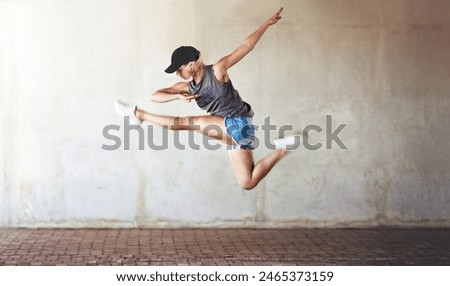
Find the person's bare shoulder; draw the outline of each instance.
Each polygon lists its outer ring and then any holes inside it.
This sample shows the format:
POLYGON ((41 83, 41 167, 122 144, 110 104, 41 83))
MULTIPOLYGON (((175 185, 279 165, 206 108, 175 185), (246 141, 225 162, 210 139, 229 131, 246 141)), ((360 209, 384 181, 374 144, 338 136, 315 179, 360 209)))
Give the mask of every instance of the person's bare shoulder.
POLYGON ((223 62, 222 61, 218 61, 220 62, 215 63, 212 67, 215 76, 220 82, 225 83, 229 80, 228 74, 225 66, 223 62))

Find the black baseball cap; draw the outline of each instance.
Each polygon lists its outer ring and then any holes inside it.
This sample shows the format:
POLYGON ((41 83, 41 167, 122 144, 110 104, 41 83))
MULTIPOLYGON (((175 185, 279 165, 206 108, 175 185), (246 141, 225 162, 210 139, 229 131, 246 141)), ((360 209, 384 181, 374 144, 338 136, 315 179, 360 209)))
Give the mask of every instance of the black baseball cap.
POLYGON ((171 64, 165 71, 167 73, 172 73, 178 70, 181 66, 186 64, 192 61, 196 61, 199 57, 199 51, 195 48, 191 46, 182 46, 178 48, 172 53, 171 64))

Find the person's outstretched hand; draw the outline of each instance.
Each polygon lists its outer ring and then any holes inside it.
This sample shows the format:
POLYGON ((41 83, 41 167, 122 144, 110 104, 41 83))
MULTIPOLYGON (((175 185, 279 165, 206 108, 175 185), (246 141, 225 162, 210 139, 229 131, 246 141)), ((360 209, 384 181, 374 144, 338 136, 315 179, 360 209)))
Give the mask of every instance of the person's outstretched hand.
POLYGON ((276 14, 274 14, 271 18, 270 17, 267 21, 269 25, 271 25, 275 24, 282 18, 281 16, 282 10, 283 12, 283 7, 281 7, 276 14))

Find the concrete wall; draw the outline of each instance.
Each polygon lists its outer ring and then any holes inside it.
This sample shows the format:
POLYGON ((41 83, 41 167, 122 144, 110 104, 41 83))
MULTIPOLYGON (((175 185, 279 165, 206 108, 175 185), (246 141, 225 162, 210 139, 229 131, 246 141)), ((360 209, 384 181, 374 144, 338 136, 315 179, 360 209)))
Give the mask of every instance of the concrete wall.
MULTIPOLYGON (((359 0, 225 1, 139 1, 20 0, 0 2, 0 117, 0 227, 66 227, 265 226, 360 226, 391 225, 450 226, 450 24, 450 0, 394 0, 366 1, 359 0), (340 124, 348 124, 339 135, 348 149, 333 148, 310 151, 302 149, 289 156, 252 192, 244 191, 236 184, 225 149, 210 152, 206 148, 178 150, 171 142, 167 151, 139 150, 137 139, 131 141, 131 150, 104 151, 101 145, 112 143, 103 137, 102 129, 109 124, 124 125, 111 106, 114 99, 121 98, 155 112, 180 115, 203 114, 195 105, 178 102, 159 104, 149 102, 149 95, 158 88, 170 85, 179 79, 163 72, 168 64, 172 50, 181 45, 194 45, 202 51, 205 62, 211 63, 232 50, 280 6, 285 6, 282 22, 269 30, 253 52, 229 72, 234 83, 245 100, 251 103, 256 113, 255 122, 260 125, 268 115, 274 124, 293 124, 298 130, 311 123, 325 127, 325 115, 332 115, 334 129, 340 124)), ((255 157, 260 158, 269 151, 262 146, 255 151, 255 157)), ((162 141, 161 129, 154 128, 155 141, 162 141)), ((315 137, 316 142, 325 142, 325 131, 315 137)), ((188 133, 181 133, 181 142, 188 142, 188 133)), ((202 137, 194 135, 195 142, 202 143, 202 137)))

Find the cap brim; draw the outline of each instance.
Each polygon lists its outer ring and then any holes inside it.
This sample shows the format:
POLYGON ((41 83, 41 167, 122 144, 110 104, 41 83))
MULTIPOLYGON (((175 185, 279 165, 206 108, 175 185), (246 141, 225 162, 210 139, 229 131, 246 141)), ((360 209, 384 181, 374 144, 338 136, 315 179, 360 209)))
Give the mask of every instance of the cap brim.
POLYGON ((180 68, 174 65, 170 65, 165 71, 167 73, 173 73, 179 69, 180 68))

